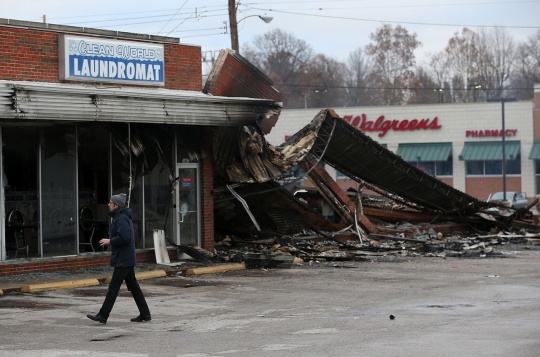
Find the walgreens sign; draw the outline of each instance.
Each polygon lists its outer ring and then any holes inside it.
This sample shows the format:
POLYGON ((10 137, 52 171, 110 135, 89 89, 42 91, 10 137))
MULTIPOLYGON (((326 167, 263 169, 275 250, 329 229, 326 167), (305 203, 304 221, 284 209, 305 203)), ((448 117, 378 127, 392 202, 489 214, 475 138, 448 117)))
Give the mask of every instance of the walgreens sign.
POLYGON ((385 119, 384 115, 379 116, 376 120, 368 120, 367 115, 362 113, 360 116, 346 115, 342 117, 353 126, 365 132, 379 132, 378 137, 383 137, 389 130, 400 131, 429 130, 437 130, 442 127, 438 123, 438 117, 422 119, 404 119, 400 120, 394 119, 385 119))

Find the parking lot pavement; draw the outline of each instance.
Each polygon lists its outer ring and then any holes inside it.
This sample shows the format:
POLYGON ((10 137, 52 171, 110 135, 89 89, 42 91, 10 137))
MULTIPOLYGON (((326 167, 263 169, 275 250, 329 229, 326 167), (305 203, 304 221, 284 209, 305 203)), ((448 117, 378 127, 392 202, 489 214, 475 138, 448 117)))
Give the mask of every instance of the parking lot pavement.
POLYGON ((540 275, 538 267, 540 250, 516 251, 504 257, 485 259, 387 257, 383 259, 363 262, 331 262, 307 264, 284 270, 249 270, 190 277, 167 277, 144 280, 141 285, 152 311, 152 321, 147 323, 131 323, 129 319, 137 315, 137 309, 128 291, 122 290, 107 324, 101 325, 89 320, 84 316, 99 309, 107 290, 106 285, 28 294, 14 293, 0 296, 0 356, 163 356, 200 357, 223 356, 346 356, 515 356, 520 357, 537 356, 540 349, 540 275))

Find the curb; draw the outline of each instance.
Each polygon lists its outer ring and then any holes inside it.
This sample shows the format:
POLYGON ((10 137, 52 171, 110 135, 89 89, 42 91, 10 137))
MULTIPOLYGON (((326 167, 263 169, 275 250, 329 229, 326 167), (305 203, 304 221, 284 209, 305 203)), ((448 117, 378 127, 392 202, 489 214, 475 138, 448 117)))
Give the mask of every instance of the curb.
POLYGON ((67 281, 63 281, 50 283, 23 285, 20 292, 28 292, 32 293, 37 292, 55 290, 64 289, 68 289, 82 287, 90 286, 99 285, 99 281, 96 279, 81 279, 83 280, 67 281))
MULTIPOLYGON (((167 276, 165 270, 156 270, 154 271, 149 271, 139 272, 135 274, 135 276, 137 280, 141 280, 160 277, 164 277, 167 276)), ((109 284, 112 279, 112 277, 108 277, 103 281, 105 284, 109 284)))
POLYGON ((245 270, 246 266, 242 263, 237 263, 235 264, 228 264, 220 265, 209 267, 191 268, 185 271, 185 275, 195 275, 215 273, 231 271, 240 270, 245 270))

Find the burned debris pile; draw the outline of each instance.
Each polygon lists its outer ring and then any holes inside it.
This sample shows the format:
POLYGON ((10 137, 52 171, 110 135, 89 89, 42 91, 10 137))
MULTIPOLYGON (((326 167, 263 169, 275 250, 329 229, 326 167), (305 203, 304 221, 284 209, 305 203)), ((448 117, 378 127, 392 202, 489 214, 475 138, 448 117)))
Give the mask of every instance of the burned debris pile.
POLYGON ((293 262, 302 262, 326 260, 362 260, 396 256, 475 257, 501 256, 510 244, 525 243, 536 245, 540 240, 540 232, 534 202, 524 209, 515 209, 479 200, 460 191, 411 165, 339 117, 331 110, 323 110, 305 127, 280 146, 275 147, 265 141, 261 133, 253 128, 244 128, 236 133, 241 139, 238 146, 226 155, 215 155, 223 170, 215 172, 214 200, 216 240, 215 245, 216 257, 226 261, 245 261, 255 267, 284 266, 293 262), (328 174, 322 163, 333 167, 351 179, 355 188, 344 191, 328 174))

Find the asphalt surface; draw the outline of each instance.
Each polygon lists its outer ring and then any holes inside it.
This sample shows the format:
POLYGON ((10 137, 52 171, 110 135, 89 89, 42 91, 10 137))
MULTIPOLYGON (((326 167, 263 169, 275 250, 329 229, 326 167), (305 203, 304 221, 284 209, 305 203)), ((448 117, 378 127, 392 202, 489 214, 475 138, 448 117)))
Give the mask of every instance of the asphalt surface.
POLYGON ((152 321, 147 323, 132 323, 128 320, 137 315, 137 308, 126 289, 122 290, 107 324, 101 325, 86 318, 86 314, 98 312, 107 290, 107 285, 29 294, 14 292, 0 296, 0 356, 50 357, 55 356, 170 356, 189 357, 246 356, 349 356, 497 356, 536 357, 540 355, 540 246, 504 247, 496 257, 443 258, 388 256, 360 262, 330 262, 306 264, 282 270, 248 270, 192 277, 166 277, 140 281, 152 312, 152 321))

